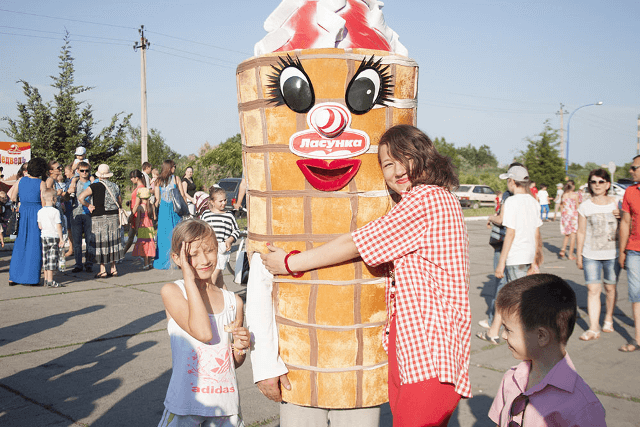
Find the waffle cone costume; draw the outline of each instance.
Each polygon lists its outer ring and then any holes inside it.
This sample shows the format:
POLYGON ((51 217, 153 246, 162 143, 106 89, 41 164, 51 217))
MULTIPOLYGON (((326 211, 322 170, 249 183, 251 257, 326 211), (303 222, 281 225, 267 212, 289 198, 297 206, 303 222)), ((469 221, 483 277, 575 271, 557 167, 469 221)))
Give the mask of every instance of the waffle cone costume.
MULTIPOLYGON (((265 252, 267 241, 288 251, 311 249, 345 233, 349 233, 388 212, 393 205, 377 160, 377 142, 387 129, 398 124, 416 124, 418 66, 407 55, 396 34, 385 25, 378 0, 306 1, 284 0, 264 24, 269 33, 255 48, 255 56, 241 63, 236 70, 244 165, 247 182, 248 232, 247 252, 265 252)), ((275 276, 272 291, 279 341, 279 353, 289 371, 290 391, 282 388, 283 400, 297 405, 326 408, 357 408, 375 406, 387 401, 387 356, 380 342, 386 321, 385 298, 385 268, 372 269, 359 260, 308 272, 301 277, 275 276)))

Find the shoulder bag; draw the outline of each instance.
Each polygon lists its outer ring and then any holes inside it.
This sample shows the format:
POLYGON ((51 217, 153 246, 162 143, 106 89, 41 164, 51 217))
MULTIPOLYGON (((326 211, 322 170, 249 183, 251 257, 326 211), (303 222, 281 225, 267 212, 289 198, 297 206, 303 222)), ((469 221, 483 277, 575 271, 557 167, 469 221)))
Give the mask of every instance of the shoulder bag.
POLYGON ((189 215, 189 210, 187 205, 182 196, 179 189, 175 183, 173 176, 172 179, 175 186, 169 190, 169 196, 172 201, 173 205, 174 212, 181 217, 189 215))
POLYGON ((11 214, 8 221, 7 228, 7 235, 10 236, 17 236, 19 227, 19 219, 20 215, 18 211, 16 210, 12 210, 11 214))
POLYGON ((489 244, 496 249, 501 248, 503 244, 506 233, 506 227, 497 225, 491 222, 491 230, 489 244))
POLYGON ((100 181, 111 196, 114 201, 118 207, 118 213, 119 223, 121 227, 123 227, 127 225, 129 221, 129 214, 127 214, 118 202, 117 198, 115 198, 115 197, 109 188, 104 182, 100 181))

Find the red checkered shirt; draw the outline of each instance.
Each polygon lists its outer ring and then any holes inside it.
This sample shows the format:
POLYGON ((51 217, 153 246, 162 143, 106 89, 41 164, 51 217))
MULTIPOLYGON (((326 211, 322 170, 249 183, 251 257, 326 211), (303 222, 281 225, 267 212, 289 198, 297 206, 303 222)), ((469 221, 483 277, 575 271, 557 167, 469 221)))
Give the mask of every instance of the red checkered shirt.
MULTIPOLYGON (((468 235, 459 202, 451 192, 439 186, 421 185, 404 193, 401 201, 386 215, 353 232, 353 239, 364 262, 372 266, 393 262, 395 273, 395 296, 391 286, 391 279, 387 278, 386 295, 387 313, 389 321, 395 312, 397 328, 396 348, 401 381, 404 385, 436 378, 441 382, 454 384, 456 392, 464 397, 471 397, 471 388, 468 374, 470 355, 470 327, 468 235)), ((388 349, 388 323, 383 338, 384 349, 388 349)))

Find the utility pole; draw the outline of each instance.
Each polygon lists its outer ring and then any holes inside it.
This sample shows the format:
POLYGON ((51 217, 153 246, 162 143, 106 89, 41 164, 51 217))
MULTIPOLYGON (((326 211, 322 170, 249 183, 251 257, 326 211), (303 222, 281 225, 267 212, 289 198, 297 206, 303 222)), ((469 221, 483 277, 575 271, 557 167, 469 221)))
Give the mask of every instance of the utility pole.
POLYGON ((637 131, 637 155, 640 155, 640 115, 638 115, 638 119, 637 126, 638 130, 637 131))
POLYGON ((141 58, 141 162, 143 163, 148 161, 147 146, 148 135, 147 124, 147 102, 146 79, 146 50, 151 45, 144 35, 144 25, 140 25, 142 27, 138 30, 140 35, 140 43, 136 42, 133 47, 134 51, 140 48, 141 58))
POLYGON ((566 148, 564 141, 563 115, 569 113, 568 111, 564 110, 564 106, 561 102, 560 105, 560 109, 556 114, 556 115, 560 115, 560 132, 561 144, 560 142, 561 148, 561 157, 566 160, 566 156, 565 152, 566 148))

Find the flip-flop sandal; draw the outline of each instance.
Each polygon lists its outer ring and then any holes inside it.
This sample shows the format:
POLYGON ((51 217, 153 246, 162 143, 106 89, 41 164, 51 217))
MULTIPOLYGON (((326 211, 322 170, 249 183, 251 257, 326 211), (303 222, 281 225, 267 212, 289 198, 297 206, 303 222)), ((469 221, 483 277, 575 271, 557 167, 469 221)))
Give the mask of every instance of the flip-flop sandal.
POLYGON ((611 322, 605 321, 602 328, 602 332, 609 333, 610 333, 614 332, 613 323, 614 322, 611 322))
POLYGON ((578 338, 583 341, 587 341, 596 340, 600 338, 600 332, 595 331, 591 330, 587 330, 578 338))
POLYGON ((626 344, 619 348, 619 351, 624 352, 633 352, 639 350, 640 350, 640 347, 635 339, 634 339, 632 340, 631 340, 626 344), (634 347, 631 349, 628 347, 630 346, 634 347))
POLYGON ((111 276, 106 272, 101 272, 103 273, 96 273, 98 274, 94 275, 94 278, 107 278, 111 276))
POLYGON ((483 340, 491 343, 497 346, 500 342, 500 337, 492 337, 488 336, 487 331, 477 332, 476 337, 477 337, 483 340))
POLYGON ((565 255, 565 251, 563 250, 561 250, 557 255, 559 259, 564 259, 565 255))

